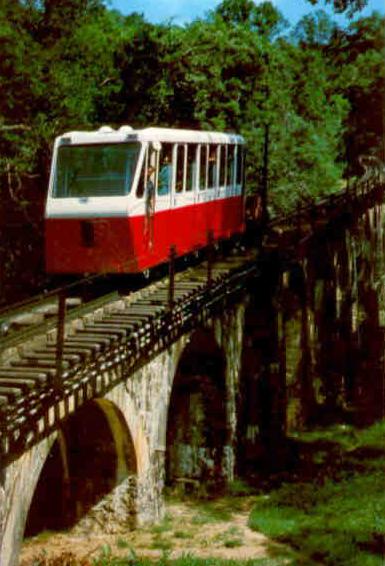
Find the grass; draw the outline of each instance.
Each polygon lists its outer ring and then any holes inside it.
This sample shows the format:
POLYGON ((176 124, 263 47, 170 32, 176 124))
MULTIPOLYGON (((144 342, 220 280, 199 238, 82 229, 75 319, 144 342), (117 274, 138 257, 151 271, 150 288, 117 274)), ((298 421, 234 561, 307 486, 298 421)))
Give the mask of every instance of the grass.
POLYGON ((279 559, 264 559, 242 560, 224 560, 209 558, 196 558, 187 554, 186 555, 174 560, 170 560, 165 552, 162 558, 156 561, 145 559, 141 559, 131 556, 124 558, 117 558, 109 557, 107 563, 104 558, 97 559, 93 562, 93 566, 178 566, 282 566, 283 562, 279 559))
POLYGON ((234 548, 241 547, 243 544, 243 542, 241 538, 237 537, 232 537, 234 538, 226 538, 223 542, 223 546, 227 548, 234 548))
POLYGON ((154 535, 151 547, 152 548, 157 550, 168 551, 172 549, 172 543, 169 539, 164 537, 165 534, 169 535, 173 527, 172 520, 170 516, 166 515, 160 524, 156 525, 151 528, 151 533, 154 535))
POLYGON ((188 539, 191 537, 191 533, 190 533, 186 531, 182 531, 178 530, 173 533, 173 536, 178 539, 188 539))
POLYGON ((35 560, 31 566, 156 566, 254 566, 282 566, 283 562, 278 559, 233 560, 225 560, 196 558, 187 554, 175 560, 170 560, 166 551, 160 559, 156 560, 145 559, 137 557, 132 550, 126 557, 119 557, 113 556, 108 548, 104 548, 98 558, 92 559, 92 562, 87 561, 79 563, 71 553, 64 553, 56 559, 47 559, 42 555, 35 560))
POLYGON ((156 535, 159 535, 171 530, 172 528, 172 519, 170 516, 166 515, 160 523, 155 525, 151 528, 151 532, 156 535))
POLYGON ((130 546, 129 542, 124 539, 125 538, 120 537, 116 540, 116 544, 117 548, 123 549, 124 548, 129 548, 130 546))
POLYGON ((226 519, 217 518, 217 514, 215 512, 207 511, 200 511, 193 516, 191 521, 193 525, 203 525, 212 523, 216 523, 219 519, 224 521, 228 520, 226 519))
POLYGON ((250 485, 241 479, 235 479, 229 483, 226 490, 227 494, 233 497, 239 497, 250 496, 254 491, 250 485))
POLYGON ((230 527, 213 538, 214 542, 218 543, 226 548, 234 548, 241 547, 243 544, 242 533, 239 528, 235 527, 230 527))
POLYGON ((196 502, 196 506, 199 510, 192 519, 192 523, 196 525, 201 525, 209 523, 214 523, 220 521, 227 522, 231 521, 232 513, 234 509, 231 502, 227 502, 223 499, 224 504, 216 505, 211 502, 203 501, 201 500, 196 502))
POLYGON ((250 516, 249 525, 254 529, 262 532, 276 541, 291 545, 297 552, 296 564, 320 564, 330 566, 385 566, 385 422, 361 431, 345 426, 310 432, 295 437, 299 464, 292 474, 294 481, 283 481, 280 486, 270 491, 268 496, 264 495, 257 497, 257 503, 250 516))
POLYGON ((158 550, 167 551, 172 549, 172 542, 166 539, 159 537, 155 537, 152 543, 151 548, 158 550))

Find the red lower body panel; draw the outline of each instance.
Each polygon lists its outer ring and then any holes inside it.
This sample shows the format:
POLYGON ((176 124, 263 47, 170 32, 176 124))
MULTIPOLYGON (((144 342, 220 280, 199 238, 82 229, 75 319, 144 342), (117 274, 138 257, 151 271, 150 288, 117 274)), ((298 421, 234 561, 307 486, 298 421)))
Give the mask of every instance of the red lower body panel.
POLYGON ((209 230, 213 233, 214 239, 222 239, 244 231, 243 204, 243 197, 234 197, 201 204, 159 212, 149 217, 142 216, 109 218, 46 218, 46 270, 51 273, 109 273, 140 272, 168 260, 171 244, 176 246, 177 255, 183 255, 206 245, 209 230))

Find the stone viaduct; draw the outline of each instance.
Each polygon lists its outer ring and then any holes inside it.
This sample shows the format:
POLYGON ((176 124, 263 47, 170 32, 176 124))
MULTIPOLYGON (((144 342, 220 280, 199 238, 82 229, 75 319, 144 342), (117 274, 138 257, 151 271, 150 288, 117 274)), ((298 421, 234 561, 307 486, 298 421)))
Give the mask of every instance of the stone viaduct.
POLYGON ((96 397, 74 412, 69 409, 67 417, 54 431, 34 445, 2 470, 0 494, 1 500, 0 524, 1 528, 1 566, 15 565, 26 528, 30 534, 45 528, 62 528, 77 521, 87 513, 83 520, 94 524, 102 523, 105 530, 130 527, 159 520, 163 513, 163 489, 167 473, 169 477, 197 478, 203 475, 216 481, 232 480, 234 473, 234 449, 236 430, 236 400, 239 382, 243 337, 244 306, 242 302, 186 333, 132 374, 123 375, 124 369, 118 365, 112 370, 118 374, 118 383, 101 397, 96 397))
POLYGON ((235 475, 268 464, 271 469, 285 461, 285 437, 290 430, 304 426, 318 415, 327 413, 331 406, 343 411, 355 406, 362 413, 384 416, 383 325, 385 320, 383 291, 378 282, 382 276, 384 255, 384 206, 375 202, 358 217, 342 214, 332 226, 325 224, 310 239, 302 229, 288 257, 286 235, 277 231, 274 237, 283 240, 285 254, 280 253, 281 244, 270 244, 268 251, 258 258, 258 268, 230 300, 223 301, 217 309, 202 308, 194 322, 153 351, 145 363, 130 370, 123 361, 107 369, 99 368, 98 381, 113 383, 111 387, 102 387, 79 405, 74 398, 68 398, 62 415, 60 408, 55 411, 54 426, 1 467, 0 481, 0 566, 15 566, 24 536, 46 529, 59 529, 77 524, 81 528, 98 528, 112 532, 160 520, 164 511, 163 490, 166 484, 198 487, 200 483, 217 487, 232 481, 235 475), (371 389, 363 391, 361 374, 374 369, 371 389), (375 336, 375 345, 368 347, 369 336, 375 336))

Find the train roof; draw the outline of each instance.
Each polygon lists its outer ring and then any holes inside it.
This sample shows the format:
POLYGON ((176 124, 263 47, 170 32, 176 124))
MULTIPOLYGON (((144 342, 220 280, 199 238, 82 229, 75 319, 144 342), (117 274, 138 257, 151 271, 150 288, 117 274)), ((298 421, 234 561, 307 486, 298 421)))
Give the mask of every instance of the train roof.
POLYGON ((129 126, 122 126, 116 130, 107 126, 103 126, 97 130, 91 131, 74 131, 65 133, 57 138, 58 142, 65 142, 73 144, 115 143, 131 141, 154 141, 175 143, 179 142, 184 143, 202 143, 243 144, 245 139, 237 134, 229 133, 167 128, 150 127, 143 129, 135 130, 129 126))

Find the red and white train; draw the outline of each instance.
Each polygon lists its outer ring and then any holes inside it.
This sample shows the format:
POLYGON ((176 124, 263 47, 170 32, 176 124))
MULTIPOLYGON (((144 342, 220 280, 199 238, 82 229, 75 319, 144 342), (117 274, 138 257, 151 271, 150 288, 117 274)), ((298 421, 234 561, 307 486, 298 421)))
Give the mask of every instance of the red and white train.
POLYGON ((71 132, 58 137, 55 142, 45 215, 46 227, 46 269, 52 273, 107 273, 142 272, 168 260, 171 246, 175 246, 178 256, 190 253, 207 245, 209 232, 218 241, 244 231, 244 139, 238 135, 177 129, 153 128, 134 130, 126 125, 117 130, 107 127, 91 132, 71 132))

